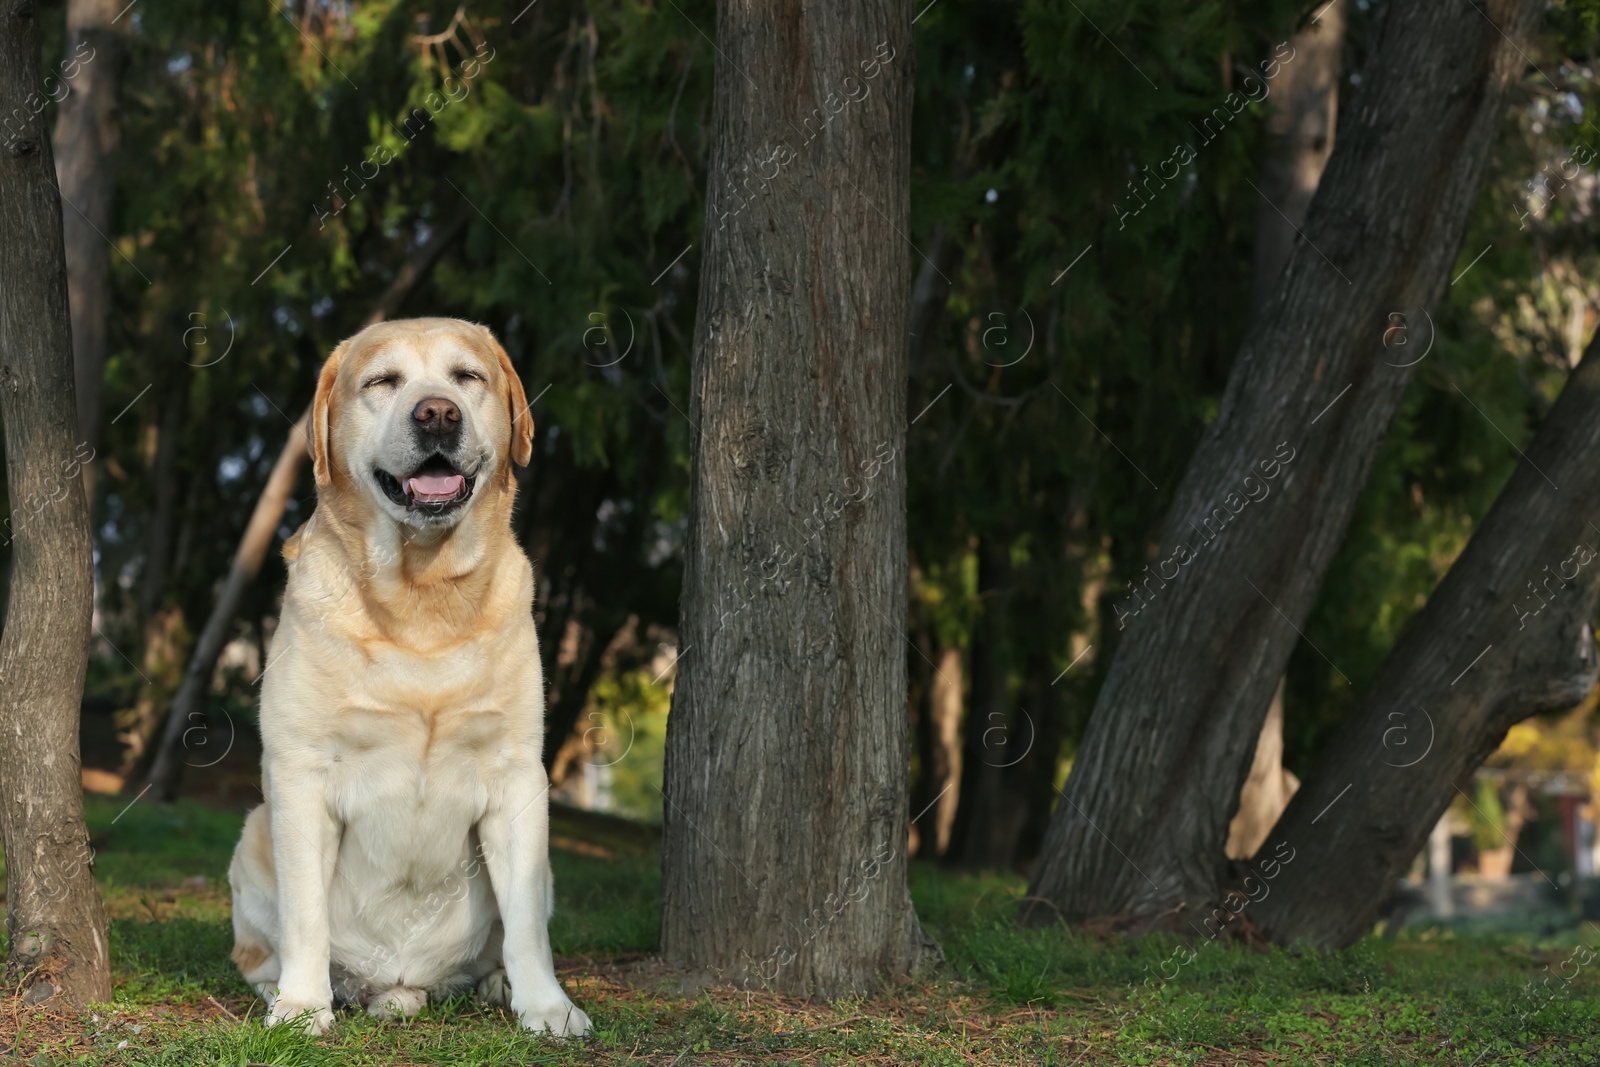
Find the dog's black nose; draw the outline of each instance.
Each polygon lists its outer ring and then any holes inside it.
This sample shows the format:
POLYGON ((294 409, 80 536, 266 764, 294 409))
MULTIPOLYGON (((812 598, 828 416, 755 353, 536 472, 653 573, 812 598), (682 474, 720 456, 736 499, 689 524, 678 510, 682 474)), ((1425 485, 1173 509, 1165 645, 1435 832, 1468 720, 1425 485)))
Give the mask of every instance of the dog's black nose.
POLYGON ((424 399, 417 404, 413 411, 413 417, 420 432, 442 436, 458 432, 462 414, 456 404, 444 398, 433 397, 424 399))

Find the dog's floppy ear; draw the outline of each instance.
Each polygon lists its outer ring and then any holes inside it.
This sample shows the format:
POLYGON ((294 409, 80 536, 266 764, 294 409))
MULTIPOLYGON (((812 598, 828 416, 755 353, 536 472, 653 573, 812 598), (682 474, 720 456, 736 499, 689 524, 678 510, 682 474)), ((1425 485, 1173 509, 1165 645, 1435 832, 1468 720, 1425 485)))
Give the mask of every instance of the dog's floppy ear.
POLYGON ((490 345, 507 380, 507 387, 510 422, 510 455, 516 466, 527 466, 532 456, 534 432, 534 420, 520 379, 505 350, 486 328, 490 345))
POLYGON ((331 401, 340 363, 350 343, 347 339, 336 347, 321 368, 312 408, 310 424, 307 429, 311 439, 311 452, 315 484, 321 489, 331 485, 332 476, 331 455, 331 401))

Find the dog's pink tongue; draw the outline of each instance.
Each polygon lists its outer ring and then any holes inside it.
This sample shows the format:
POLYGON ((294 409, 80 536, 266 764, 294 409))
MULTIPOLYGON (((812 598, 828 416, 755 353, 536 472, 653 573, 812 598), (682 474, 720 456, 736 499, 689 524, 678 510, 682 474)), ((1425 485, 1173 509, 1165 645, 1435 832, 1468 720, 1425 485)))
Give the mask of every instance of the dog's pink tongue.
POLYGON ((414 499, 424 503, 446 502, 455 498, 464 486, 464 477, 458 474, 450 475, 417 475, 408 480, 414 499))

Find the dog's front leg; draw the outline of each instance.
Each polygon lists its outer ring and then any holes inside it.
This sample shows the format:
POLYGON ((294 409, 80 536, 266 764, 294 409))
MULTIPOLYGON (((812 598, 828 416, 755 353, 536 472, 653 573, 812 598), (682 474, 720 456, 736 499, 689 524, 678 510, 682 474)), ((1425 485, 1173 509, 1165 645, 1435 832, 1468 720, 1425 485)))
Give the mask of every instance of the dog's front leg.
POLYGON ((325 802, 318 775, 306 780, 284 782, 284 788, 275 788, 278 778, 268 785, 279 916, 279 952, 282 968, 277 991, 264 1024, 291 1023, 317 1036, 326 1032, 333 1022, 330 971, 330 945, 328 895, 338 851, 339 830, 325 802))
POLYGON ((542 767, 535 763, 533 772, 518 776, 479 822, 479 837, 503 924, 504 965, 511 987, 511 1005, 525 1028, 561 1037, 585 1035, 590 1029, 590 1018, 569 1000, 556 978, 547 925, 553 908, 552 883, 548 859, 548 782, 542 767))

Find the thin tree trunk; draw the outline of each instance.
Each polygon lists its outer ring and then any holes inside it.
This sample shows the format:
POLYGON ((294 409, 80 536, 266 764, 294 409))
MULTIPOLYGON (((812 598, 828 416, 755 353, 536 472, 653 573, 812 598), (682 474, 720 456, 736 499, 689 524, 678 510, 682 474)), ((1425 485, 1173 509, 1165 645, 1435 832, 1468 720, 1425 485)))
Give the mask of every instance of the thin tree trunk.
POLYGON ((721 0, 718 13, 713 149, 689 410, 694 446, 680 629, 683 646, 668 729, 664 793, 662 953, 669 962, 803 995, 835 997, 911 971, 927 949, 906 885, 907 806, 905 470, 906 337, 911 249, 907 245, 912 10, 887 0, 721 0))
POLYGON ((1422 611, 1412 620, 1281 820, 1270 840, 1287 842, 1295 857, 1281 868, 1266 899, 1251 905, 1251 921, 1277 942, 1330 946, 1349 944, 1368 930, 1393 882, 1409 866, 1450 802, 1464 789, 1471 795, 1473 773, 1515 723, 1535 713, 1569 709, 1590 693, 1597 676, 1593 621, 1600 596, 1600 391, 1600 345, 1593 341, 1506 487, 1422 611))
POLYGON ((175 800, 181 776, 184 733, 206 715, 202 704, 210 686, 213 673, 245 591, 256 579, 291 495, 307 449, 305 431, 309 410, 295 423, 256 504, 217 600, 197 641, 188 666, 167 714, 163 735, 147 779, 160 799, 175 800))
POLYGON ((985 537, 978 545, 979 586, 984 612, 972 640, 970 705, 965 724, 961 796, 946 862, 954 866, 977 869, 1004 869, 1011 865, 1027 814, 1026 799, 1018 781, 1017 766, 1032 747, 1037 724, 1009 695, 1009 666, 1004 653, 1013 646, 1009 629, 1014 593, 1009 543, 985 537))
MULTIPOLYGON (((74 401, 71 325, 61 215, 42 109, 26 113, 0 157, 0 412, 5 430, 13 573, 9 611, 0 645, 0 819, 6 863, 9 954, 4 974, 7 989, 23 988, 29 1004, 59 992, 76 1005, 110 1000, 107 918, 93 879, 82 801, 78 728, 91 625, 92 579, 88 512, 79 477, 81 459, 74 401)), ((34 0, 0 0, 0 101, 27 101, 41 84, 39 14, 34 0)))
POLYGON ((170 561, 178 498, 176 463, 187 393, 188 377, 174 373, 163 396, 156 451, 148 475, 156 490, 145 551, 145 568, 139 602, 142 637, 142 670, 150 683, 139 690, 133 707, 117 711, 118 738, 125 746, 116 774, 126 777, 141 763, 161 721, 161 713, 181 675, 177 637, 182 631, 180 610, 160 611, 170 561))
POLYGON ((144 579, 139 601, 141 622, 148 624, 159 609, 166 589, 176 517, 178 492, 177 464, 189 386, 187 374, 174 370, 162 401, 156 451, 149 475, 155 487, 155 500, 151 515, 145 555, 144 579))
MULTIPOLYGON (((547 602, 542 645, 553 659, 546 665, 547 702, 544 763, 553 785, 560 785, 568 766, 558 766, 557 758, 578 725, 588 694, 600 672, 599 659, 606 646, 595 629, 599 619, 584 585, 594 560, 598 509, 605 499, 620 488, 616 469, 609 468, 595 476, 579 472, 580 483, 574 494, 573 521, 564 524, 559 535, 574 548, 560 574, 550 574, 553 590, 556 578, 564 579, 567 587, 556 601, 562 610, 547 602), (556 654, 575 621, 583 631, 572 661, 564 664, 556 654)), ((542 509, 527 514, 529 526, 547 520, 553 511, 542 509)), ((550 551, 540 551, 533 556, 541 565, 552 558, 550 551)))
POLYGON ((921 740, 922 778, 915 807, 920 816, 918 823, 919 857, 936 858, 946 855, 951 843, 953 826, 960 799, 960 782, 963 771, 960 725, 963 705, 963 664, 961 648, 946 647, 938 651, 934 668, 927 672, 926 711, 921 740))
MULTIPOLYGON (((301 465, 307 454, 305 430, 309 409, 294 424, 248 522, 221 591, 202 630, 177 693, 169 707, 159 746, 146 779, 160 799, 176 799, 182 772, 183 736, 204 712, 201 706, 245 591, 258 575, 265 555, 290 498, 301 465)), ((367 326, 382 322, 398 310, 407 295, 425 278, 447 246, 464 231, 464 217, 436 231, 429 240, 409 255, 365 322, 367 326)))
POLYGON ((1298 236, 1298 232, 1334 147, 1344 23, 1342 4, 1327 4, 1318 19, 1290 39, 1294 60, 1283 65, 1272 85, 1266 129, 1268 138, 1261 172, 1257 214, 1252 299, 1253 314, 1258 314, 1276 289, 1298 236))
POLYGON ((1020 802, 1024 816, 1008 862, 1011 869, 1028 869, 1038 856, 1050 824, 1053 804, 1058 798, 1056 783, 1060 754, 1066 735, 1066 708, 1060 691, 1053 686, 1054 673, 1051 659, 1039 657, 1029 661, 1021 694, 1024 700, 1023 750, 1015 767, 1020 802))
MULTIPOLYGON (((78 424, 83 441, 91 451, 98 447, 101 387, 107 348, 107 323, 111 302, 108 265, 111 248, 105 236, 113 230, 111 217, 117 177, 116 156, 120 140, 119 87, 126 56, 125 21, 115 21, 126 6, 121 0, 67 0, 67 43, 61 66, 50 74, 64 86, 52 143, 61 198, 73 341, 78 424)), ((93 501, 94 465, 84 465, 84 485, 87 498, 93 501)))
POLYGON ((1492 848, 1480 849, 1478 859, 1478 873, 1481 880, 1504 880, 1510 875, 1517 851, 1517 842, 1525 825, 1537 813, 1530 799, 1528 784, 1521 782, 1510 782, 1502 803, 1502 825, 1498 828, 1501 835, 1501 842, 1492 848))
MULTIPOLYGON (((915 852, 921 858, 945 857, 951 845, 963 771, 960 725, 964 702, 962 649, 950 647, 939 649, 934 665, 923 660, 933 650, 931 646, 911 660, 910 666, 927 685, 912 698, 918 700, 920 727, 914 734, 921 770, 911 809, 917 813, 915 852)), ((943 387, 933 369, 940 364, 939 348, 950 289, 949 277, 960 250, 937 224, 928 237, 911 291, 908 338, 908 413, 913 418, 932 402, 943 387)))
POLYGON ((1299 779, 1283 766, 1284 681, 1280 680, 1255 748, 1250 772, 1241 791, 1238 808, 1230 825, 1224 853, 1231 859, 1247 859, 1255 855, 1299 787, 1299 779))
POLYGON ((1535 0, 1501 0, 1482 10, 1408 0, 1383 5, 1377 42, 1348 131, 1335 151, 1285 271, 1237 357, 1220 409, 1195 452, 1164 525, 1158 561, 1116 611, 1124 634, 1051 828, 1022 916, 1030 924, 1118 915, 1131 928, 1187 923, 1183 910, 1204 906, 1223 874, 1226 834, 1269 703, 1413 370, 1385 359, 1383 332, 1395 311, 1421 318, 1445 289, 1484 166, 1502 119, 1507 84, 1526 65, 1512 40, 1525 37, 1543 6, 1535 0))

